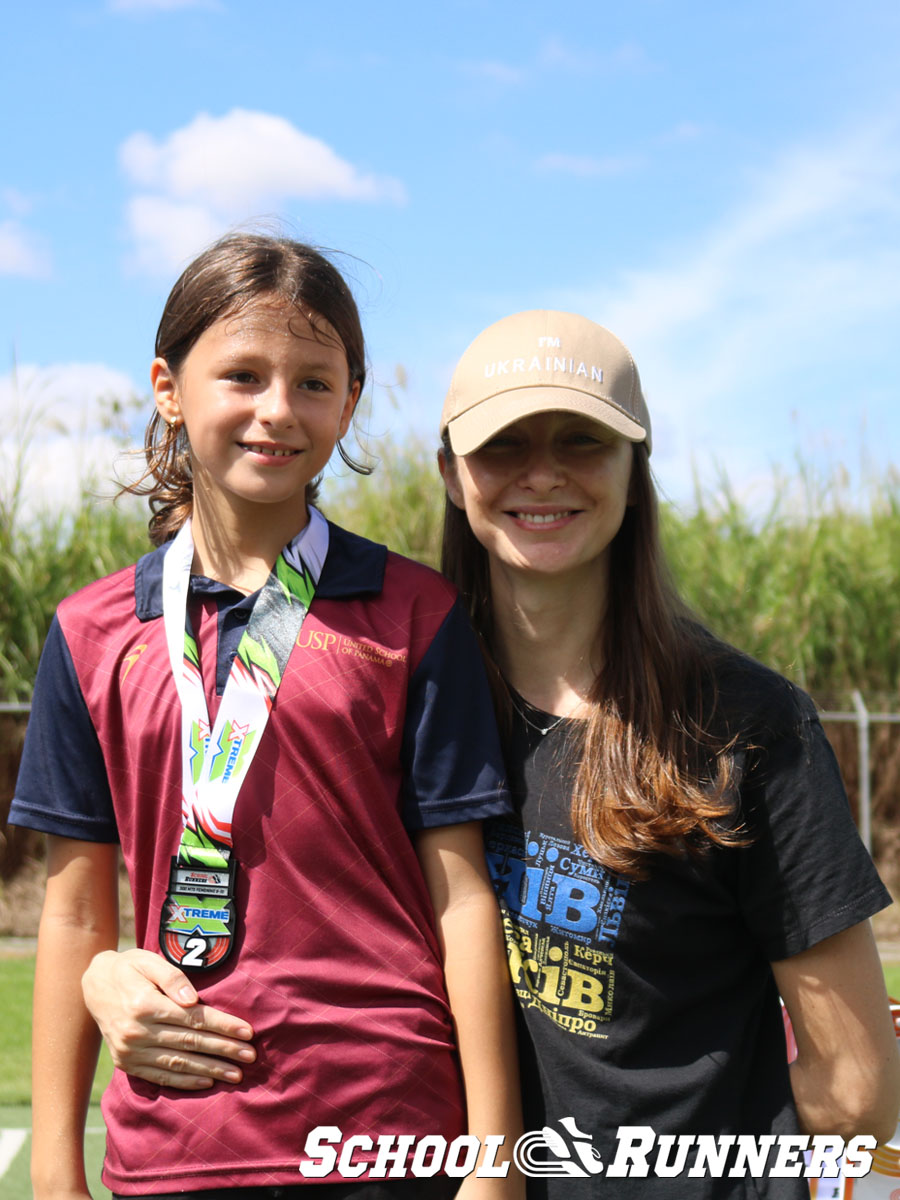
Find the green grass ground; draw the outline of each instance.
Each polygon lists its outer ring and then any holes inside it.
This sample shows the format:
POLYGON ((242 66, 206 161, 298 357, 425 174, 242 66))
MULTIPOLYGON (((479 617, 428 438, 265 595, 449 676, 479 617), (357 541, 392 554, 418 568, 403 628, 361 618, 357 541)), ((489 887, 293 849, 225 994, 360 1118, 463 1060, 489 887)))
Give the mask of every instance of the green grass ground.
MULTIPOLYGON (((30 1065, 31 1017, 31 998, 34 974, 34 957, 30 955, 0 958, 0 1011, 5 1015, 0 1027, 0 1106, 30 1106, 31 1098, 30 1065)), ((91 1099, 93 1104, 98 1104, 112 1073, 112 1064, 105 1046, 102 1051, 91 1099)))
MULTIPOLYGON (((7 1200, 29 1200, 31 1193, 29 1174, 31 1111, 30 1106, 30 1065, 31 997, 34 968, 33 955, 0 958, 0 1011, 6 1017, 0 1025, 0 1166, 3 1162, 5 1146, 14 1146, 19 1140, 16 1130, 27 1133, 5 1173, 0 1172, 0 1194, 7 1200)), ((104 1129, 99 1107, 99 1098, 112 1072, 112 1064, 104 1047, 98 1069, 87 1123, 86 1156, 89 1183, 94 1200, 108 1200, 110 1193, 99 1181, 104 1149, 104 1129)), ((900 999, 900 965, 887 965, 884 969, 888 992, 900 999)))
MULTIPOLYGON (((4 1147, 14 1147, 19 1138, 8 1131, 30 1131, 0 1179, 0 1194, 7 1200, 29 1200, 31 1193, 29 1173, 31 1113, 30 1052, 31 1028, 31 996, 34 972, 34 957, 30 955, 0 957, 0 1011, 5 1015, 0 1027, 0 1164, 5 1160, 4 1147)), ((112 1063, 104 1046, 92 1094, 92 1103, 88 1118, 85 1145, 88 1178, 94 1200, 108 1200, 110 1194, 100 1181, 105 1141, 105 1133, 99 1107, 100 1097, 112 1073, 112 1063)))
MULTIPOLYGON (((0 1194, 7 1200, 30 1200, 31 1190, 29 1169, 31 1108, 27 1105, 1 1105, 0 1110, 0 1155, 5 1147, 2 1138, 17 1130, 29 1131, 15 1156, 0 1179, 0 1194)), ((111 1194, 100 1181, 100 1177, 105 1145, 105 1133, 99 1107, 93 1104, 89 1112, 85 1142, 86 1167, 89 1186, 94 1200, 109 1200, 111 1194)))

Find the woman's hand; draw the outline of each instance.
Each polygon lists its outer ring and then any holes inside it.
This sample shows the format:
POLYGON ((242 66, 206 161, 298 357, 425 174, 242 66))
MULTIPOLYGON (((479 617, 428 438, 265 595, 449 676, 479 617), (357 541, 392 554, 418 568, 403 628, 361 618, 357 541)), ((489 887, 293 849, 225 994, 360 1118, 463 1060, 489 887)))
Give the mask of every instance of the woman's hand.
POLYGON ((156 1084, 184 1090, 203 1090, 218 1081, 237 1083, 243 1078, 238 1063, 249 1064, 257 1058, 254 1048, 247 1044, 254 1034, 247 1021, 200 1003, 196 990, 184 974, 155 953, 137 949, 122 952, 106 951, 95 956, 81 980, 85 1003, 100 1028, 116 1066, 131 1075, 156 1084))

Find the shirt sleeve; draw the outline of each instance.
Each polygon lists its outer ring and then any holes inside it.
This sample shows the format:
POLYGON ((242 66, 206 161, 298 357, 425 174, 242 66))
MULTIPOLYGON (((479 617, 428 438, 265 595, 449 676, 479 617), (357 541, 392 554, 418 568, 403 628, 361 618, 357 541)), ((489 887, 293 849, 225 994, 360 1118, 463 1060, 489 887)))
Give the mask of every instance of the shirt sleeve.
POLYGON ((54 618, 41 656, 15 794, 10 810, 9 823, 56 835, 86 841, 114 843, 119 841, 106 769, 97 735, 89 714, 59 619, 54 618))
POLYGON ((744 783, 744 816, 753 842, 740 852, 739 881, 740 900, 747 924, 770 962, 798 954, 826 938, 864 920, 892 903, 857 832, 835 756, 808 698, 804 697, 808 709, 790 729, 757 751, 757 760, 744 783))
POLYGON ((512 811, 492 702, 481 652, 464 610, 457 599, 410 680, 401 756, 404 772, 402 800, 404 824, 411 830, 484 819, 512 811))

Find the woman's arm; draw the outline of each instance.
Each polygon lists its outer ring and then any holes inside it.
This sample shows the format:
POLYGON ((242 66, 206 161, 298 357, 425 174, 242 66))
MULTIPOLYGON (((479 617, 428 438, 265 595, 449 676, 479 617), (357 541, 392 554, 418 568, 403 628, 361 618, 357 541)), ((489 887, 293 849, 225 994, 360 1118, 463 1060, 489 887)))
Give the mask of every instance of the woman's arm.
POLYGON ((159 1085, 186 1090, 203 1090, 217 1081, 240 1083, 242 1074, 236 1062, 254 1062, 257 1053, 247 1042, 254 1034, 248 1022, 199 1003, 198 993, 184 974, 157 954, 135 948, 121 953, 106 952, 95 956, 82 980, 85 1002, 104 1036, 116 1066, 134 1076, 159 1085))
MULTIPOLYGON (((444 958, 445 980, 458 1043, 467 1108, 469 1132, 483 1141, 488 1134, 505 1135, 502 1157, 512 1161, 512 1149, 521 1131, 521 1108, 511 987, 496 898, 487 873, 480 821, 424 830, 416 836, 416 848, 434 908, 438 936, 444 958)), ((473 1173, 465 1180, 458 1197, 515 1197, 524 1195, 524 1182, 512 1165, 507 1179, 478 1179, 473 1173)))
POLYGON ((83 1157, 84 1124, 101 1037, 82 1002, 81 977, 91 957, 102 949, 116 945, 118 934, 118 846, 49 836, 47 889, 40 921, 35 979, 32 1072, 33 1117, 32 1178, 35 1200, 62 1200, 88 1196, 83 1157))
POLYGON ((847 1139, 858 1134, 870 1134, 885 1142, 895 1131, 900 1103, 900 1056, 887 1001, 882 970, 868 920, 835 935, 790 958, 771 963, 776 983, 790 1016, 799 1053, 791 1068, 791 1082, 801 1127, 805 1132, 837 1134, 847 1139))

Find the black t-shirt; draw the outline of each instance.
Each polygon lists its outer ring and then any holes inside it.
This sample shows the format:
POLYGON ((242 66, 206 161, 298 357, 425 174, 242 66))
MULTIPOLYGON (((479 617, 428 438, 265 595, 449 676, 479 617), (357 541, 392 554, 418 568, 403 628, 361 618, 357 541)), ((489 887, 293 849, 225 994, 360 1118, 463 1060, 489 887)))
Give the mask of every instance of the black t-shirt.
POLYGON ((737 820, 745 824, 752 842, 745 848, 711 849, 703 858, 656 856, 646 879, 629 880, 602 869, 574 840, 569 814, 576 755, 572 748, 575 725, 518 703, 507 763, 519 818, 492 819, 486 826, 488 860, 502 909, 511 969, 520 1005, 525 1130, 543 1132, 550 1149, 537 1145, 532 1161, 579 1164, 578 1174, 529 1180, 529 1198, 567 1200, 608 1197, 626 1200, 800 1199, 810 1194, 804 1178, 656 1176, 658 1142, 648 1151, 649 1176, 609 1178, 620 1126, 650 1127, 657 1134, 710 1135, 790 1134, 797 1131, 779 1000, 769 962, 791 956, 870 916, 891 902, 855 830, 836 763, 810 699, 783 678, 730 650, 717 667, 718 727, 738 737, 737 820), (604 1172, 587 1173, 592 1152, 599 1153, 604 1172))

